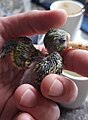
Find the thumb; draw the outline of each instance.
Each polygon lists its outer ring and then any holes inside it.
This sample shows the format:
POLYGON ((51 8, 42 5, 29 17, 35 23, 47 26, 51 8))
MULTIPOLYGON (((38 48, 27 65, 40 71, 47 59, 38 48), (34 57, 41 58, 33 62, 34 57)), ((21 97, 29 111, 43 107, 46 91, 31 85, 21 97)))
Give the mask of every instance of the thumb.
POLYGON ((61 103, 68 104, 66 103, 70 103, 74 101, 75 101, 76 98, 78 94, 78 89, 76 84, 71 80, 62 76, 61 76, 54 74, 49 74, 51 75, 47 75, 43 80, 41 84, 41 91, 44 97, 45 96, 47 98, 48 98, 56 102, 61 103))
POLYGON ((14 95, 17 108, 20 109, 20 110, 30 114, 31 115, 38 120, 47 120, 47 118, 50 120, 56 120, 58 119, 60 115, 60 111, 58 105, 52 101, 43 97, 34 87, 29 84, 22 84, 24 85, 19 86, 15 92, 15 94, 14 95))

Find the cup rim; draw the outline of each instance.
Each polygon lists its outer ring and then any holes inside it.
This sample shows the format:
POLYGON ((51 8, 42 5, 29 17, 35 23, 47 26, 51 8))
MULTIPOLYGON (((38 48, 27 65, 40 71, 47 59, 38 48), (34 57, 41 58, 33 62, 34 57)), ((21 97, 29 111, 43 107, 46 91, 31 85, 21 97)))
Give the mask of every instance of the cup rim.
MULTIPOLYGON (((81 9, 79 12, 73 15, 69 15, 68 17, 73 17, 81 15, 84 11, 83 12, 84 5, 81 3, 77 1, 71 1, 65 0, 67 1, 57 1, 53 2, 50 6, 50 10, 58 10, 52 7, 59 4, 57 3, 74 3, 74 4, 79 6, 81 9)), ((61 8, 60 7, 60 9, 61 9, 61 8)))
POLYGON ((83 81, 88 80, 88 77, 83 77, 85 76, 80 77, 76 77, 69 74, 63 71, 62 74, 62 75, 71 79, 76 80, 83 81))

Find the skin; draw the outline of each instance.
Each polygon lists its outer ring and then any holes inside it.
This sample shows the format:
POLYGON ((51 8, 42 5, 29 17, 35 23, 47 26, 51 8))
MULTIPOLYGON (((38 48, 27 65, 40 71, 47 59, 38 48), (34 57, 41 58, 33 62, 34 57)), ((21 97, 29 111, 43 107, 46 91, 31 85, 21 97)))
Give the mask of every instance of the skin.
MULTIPOLYGON (((60 111, 58 105, 55 103, 69 103, 75 100, 77 96, 78 90, 76 84, 70 80, 61 76, 54 74, 47 75, 43 80, 41 84, 41 93, 40 93, 32 86, 28 84, 24 84, 19 86, 21 79, 24 75, 24 71, 20 70, 19 70, 13 66, 12 62, 9 55, 3 59, 5 60, 0 59, 0 120, 47 120, 47 118, 50 120, 57 120, 60 116, 60 111)), ((28 13, 19 14, 17 15, 4 18, 0 18, 0 47, 2 47, 3 43, 7 40, 11 39, 13 37, 27 35, 33 35, 37 34, 46 33, 49 29, 50 28, 58 28, 65 23, 67 17, 65 12, 60 10, 56 11, 32 11, 28 13)), ((72 70, 86 76, 88 76, 88 70, 87 72, 88 66, 88 56, 87 58, 88 53, 87 51, 75 50, 67 50, 69 51, 64 51, 63 55, 65 68, 72 70), (74 64, 78 65, 75 68, 74 64), (74 56, 74 61, 73 59, 74 56)), ((46 49, 42 46, 36 46, 36 48, 40 50, 44 53, 47 53, 46 49)), ((29 78, 30 80, 30 75, 29 78)))

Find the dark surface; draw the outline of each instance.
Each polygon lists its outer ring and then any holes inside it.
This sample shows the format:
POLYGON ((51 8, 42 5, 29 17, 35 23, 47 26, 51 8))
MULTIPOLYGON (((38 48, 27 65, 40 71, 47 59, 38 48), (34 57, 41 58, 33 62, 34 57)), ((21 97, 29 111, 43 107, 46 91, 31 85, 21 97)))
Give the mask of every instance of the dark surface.
POLYGON ((88 120, 88 96, 87 98, 83 104, 83 105, 80 106, 80 108, 74 109, 73 110, 71 109, 62 108, 60 105, 61 115, 61 116, 59 120, 88 120))

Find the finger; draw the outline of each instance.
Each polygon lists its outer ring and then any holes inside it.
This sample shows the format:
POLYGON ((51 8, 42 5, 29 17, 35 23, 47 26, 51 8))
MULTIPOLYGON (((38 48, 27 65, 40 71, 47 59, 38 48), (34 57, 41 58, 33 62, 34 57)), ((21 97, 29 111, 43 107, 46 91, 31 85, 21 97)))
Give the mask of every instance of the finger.
MULTIPOLYGON (((14 100, 13 96, 9 98, 4 107, 2 111, 0 116, 0 120, 12 120, 13 118, 17 113, 19 111, 16 106, 14 100)), ((7 94, 8 94, 8 93, 7 92, 7 94)), ((0 102, 1 102, 1 101, 0 100, 0 102)))
POLYGON ((39 94, 35 88, 30 85, 26 84, 23 84, 23 85, 19 87, 16 91, 14 97, 15 95, 16 104, 19 109, 28 113, 32 115, 35 119, 40 120, 47 120, 47 118, 50 120, 57 120, 59 118, 60 114, 60 112, 58 106, 53 102, 45 98, 39 94))
POLYGON ((79 74, 84 75, 82 76, 87 76, 88 78, 88 51, 84 50, 72 50, 68 49, 70 50, 66 50, 63 55, 65 69, 72 70, 70 71, 77 72, 79 74))
POLYGON ((73 102, 76 98, 78 94, 78 89, 75 83, 72 81, 62 76, 61 76, 54 74, 49 74, 51 75, 47 75, 43 80, 41 84, 41 91, 43 95, 47 98, 51 99, 52 100, 59 103, 63 103, 65 104, 73 102))
POLYGON ((11 37, 23 35, 31 35, 44 33, 51 28, 57 28, 61 26, 65 23, 67 17, 66 16, 66 12, 62 10, 54 11, 56 10, 48 11, 39 11, 35 10, 37 11, 33 11, 26 13, 19 14, 12 16, 1 19, 1 28, 0 32, 3 36, 3 37, 7 39, 7 38, 10 39, 11 37))
POLYGON ((33 118, 30 114, 24 112, 22 113, 21 113, 17 115, 16 116, 14 119, 15 120, 37 120, 33 118))

